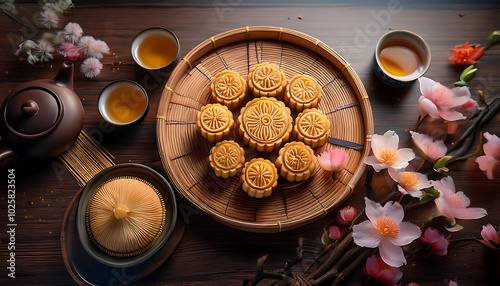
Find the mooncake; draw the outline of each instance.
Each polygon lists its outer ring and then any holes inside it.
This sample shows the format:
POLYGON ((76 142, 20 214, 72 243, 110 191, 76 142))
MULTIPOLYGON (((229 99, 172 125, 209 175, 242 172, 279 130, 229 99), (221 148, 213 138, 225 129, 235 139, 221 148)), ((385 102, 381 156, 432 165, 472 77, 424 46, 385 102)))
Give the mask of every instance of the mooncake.
POLYGON ((245 163, 240 180, 242 183, 242 189, 251 197, 260 198, 267 197, 271 195, 273 190, 277 187, 278 173, 277 169, 273 163, 266 159, 260 158, 254 158, 249 162, 245 163))
POLYGON ((316 157, 313 150, 308 146, 301 142, 294 141, 286 144, 279 152, 279 156, 275 162, 275 164, 279 171, 280 176, 287 179, 290 182, 297 182, 308 179, 314 171, 316 167, 317 158, 316 157))
POLYGON ((291 116, 291 111, 284 103, 274 98, 263 97, 256 98, 246 104, 241 110, 238 119, 238 134, 248 146, 261 152, 270 152, 277 151, 283 143, 287 141, 292 130, 292 124, 293 120, 291 116))
POLYGON ((224 71, 217 73, 215 77, 212 78, 211 89, 211 97, 214 102, 226 105, 230 109, 234 109, 240 107, 244 104, 246 98, 246 94, 247 86, 246 81, 236 72, 225 70, 224 71))
POLYGON ((308 145, 312 148, 315 148, 324 145, 327 141, 329 136, 330 128, 330 123, 326 116, 319 110, 315 108, 306 109, 302 112, 296 117, 295 124, 293 130, 293 134, 295 138, 299 141, 303 142, 308 145))
POLYGON ((307 75, 297 75, 290 81, 286 88, 284 99, 285 104, 291 108, 291 109, 299 112, 305 109, 312 108, 317 106, 322 94, 322 90, 321 88, 315 79, 307 75))
POLYGON ((230 135, 230 134, 234 129, 234 121, 232 112, 227 107, 217 103, 213 104, 208 104, 202 107, 197 117, 197 125, 202 135, 206 139, 211 142, 216 142, 220 141, 230 135))
POLYGON ((249 93, 255 97, 276 97, 281 100, 285 89, 287 84, 287 80, 285 75, 276 64, 265 63, 261 63, 254 66, 250 69, 248 77, 248 87, 249 93))
POLYGON ((218 177, 227 178, 235 175, 241 171, 245 161, 244 150, 237 142, 225 140, 221 142, 218 142, 215 146, 211 148, 209 159, 211 168, 213 169, 215 173, 218 177))

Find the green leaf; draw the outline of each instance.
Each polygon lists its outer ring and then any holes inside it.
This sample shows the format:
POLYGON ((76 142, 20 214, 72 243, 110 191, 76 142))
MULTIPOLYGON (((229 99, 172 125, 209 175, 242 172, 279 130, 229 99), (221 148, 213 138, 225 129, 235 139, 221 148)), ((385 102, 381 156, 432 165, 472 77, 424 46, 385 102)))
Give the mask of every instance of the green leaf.
POLYGON ((459 231, 463 229, 463 226, 460 225, 455 222, 457 221, 453 218, 447 218, 445 221, 445 227, 448 231, 453 232, 459 231))
POLYGON ((442 171, 447 172, 450 170, 446 168, 446 165, 449 160, 453 158, 452 156, 444 156, 437 160, 433 167, 436 172, 438 172, 442 171))
POLYGON ((438 198, 440 197, 440 193, 432 187, 428 188, 426 188, 422 190, 422 194, 420 198, 420 200, 422 200, 426 198, 438 198))
POLYGON ((328 230, 324 230, 324 232, 321 238, 321 240, 322 244, 326 246, 327 244, 328 246, 329 240, 329 234, 328 230))
POLYGON ((461 76, 461 80, 466 81, 464 82, 468 82, 473 79, 477 71, 477 68, 476 68, 469 70, 462 78, 461 76))
POLYGON ((474 68, 474 65, 471 65, 469 66, 463 70, 460 76, 460 80, 463 80, 463 78, 468 72, 474 68))
POLYGON ((492 32, 488 38, 489 43, 493 44, 494 43, 500 42, 500 31, 496 30, 497 31, 492 32))
POLYGON ((454 85, 458 87, 468 86, 467 85, 469 84, 466 82, 461 80, 454 83, 454 85))

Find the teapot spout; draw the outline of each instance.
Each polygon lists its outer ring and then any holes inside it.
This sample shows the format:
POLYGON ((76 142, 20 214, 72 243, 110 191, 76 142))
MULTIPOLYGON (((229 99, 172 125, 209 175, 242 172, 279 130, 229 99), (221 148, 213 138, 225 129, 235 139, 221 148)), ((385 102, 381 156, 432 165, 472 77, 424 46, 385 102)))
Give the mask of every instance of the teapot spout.
POLYGON ((64 61, 66 62, 63 62, 61 67, 58 73, 54 79, 53 80, 54 83, 58 85, 66 87, 72 90, 73 90, 73 75, 74 67, 73 63, 69 61, 64 61))

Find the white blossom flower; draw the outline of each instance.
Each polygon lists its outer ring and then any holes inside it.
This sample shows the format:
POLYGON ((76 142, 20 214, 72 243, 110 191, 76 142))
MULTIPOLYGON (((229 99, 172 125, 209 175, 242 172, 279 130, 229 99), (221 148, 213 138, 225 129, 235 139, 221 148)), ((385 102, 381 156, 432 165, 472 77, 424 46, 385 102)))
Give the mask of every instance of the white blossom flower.
POLYGON ((374 156, 369 156, 364 159, 364 163, 370 165, 378 172, 383 169, 390 167, 396 169, 404 168, 409 165, 409 161, 415 158, 415 154, 411 148, 404 148, 398 149, 399 141, 398 135, 394 131, 390 130, 383 135, 374 134, 372 137, 371 145, 374 156))
POLYGON ((55 10, 51 9, 44 9, 40 12, 39 17, 40 24, 47 28, 49 28, 49 29, 58 27, 59 21, 59 17, 58 13, 55 10))
POLYGON ((83 31, 81 27, 78 23, 70 22, 65 26, 65 27, 63 32, 65 36, 65 37, 69 42, 74 43, 78 42, 78 40, 82 37, 83 33, 83 31))
POLYGON ((91 57, 84 60, 81 66, 81 70, 84 75, 89 78, 93 78, 98 76, 103 66, 99 59, 91 57))

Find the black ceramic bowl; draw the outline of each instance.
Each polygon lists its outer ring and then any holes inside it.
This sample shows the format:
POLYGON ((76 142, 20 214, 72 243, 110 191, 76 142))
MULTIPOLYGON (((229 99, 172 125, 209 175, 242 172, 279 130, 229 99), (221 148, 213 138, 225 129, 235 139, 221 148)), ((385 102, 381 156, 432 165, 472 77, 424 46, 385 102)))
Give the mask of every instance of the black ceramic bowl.
POLYGON ((84 188, 81 195, 76 213, 76 225, 79 239, 86 252, 95 259, 104 264, 114 267, 118 267, 122 268, 135 266, 149 259, 163 247, 170 236, 175 226, 177 213, 177 209, 174 192, 171 186, 162 175, 151 168, 140 164, 127 163, 116 165, 102 171, 92 178, 84 188), (114 178, 125 176, 135 177, 148 182, 156 188, 164 201, 166 213, 164 226, 158 237, 145 251, 135 255, 126 257, 119 257, 111 255, 107 253, 97 246, 90 236, 87 228, 86 215, 91 199, 102 184, 114 178))

